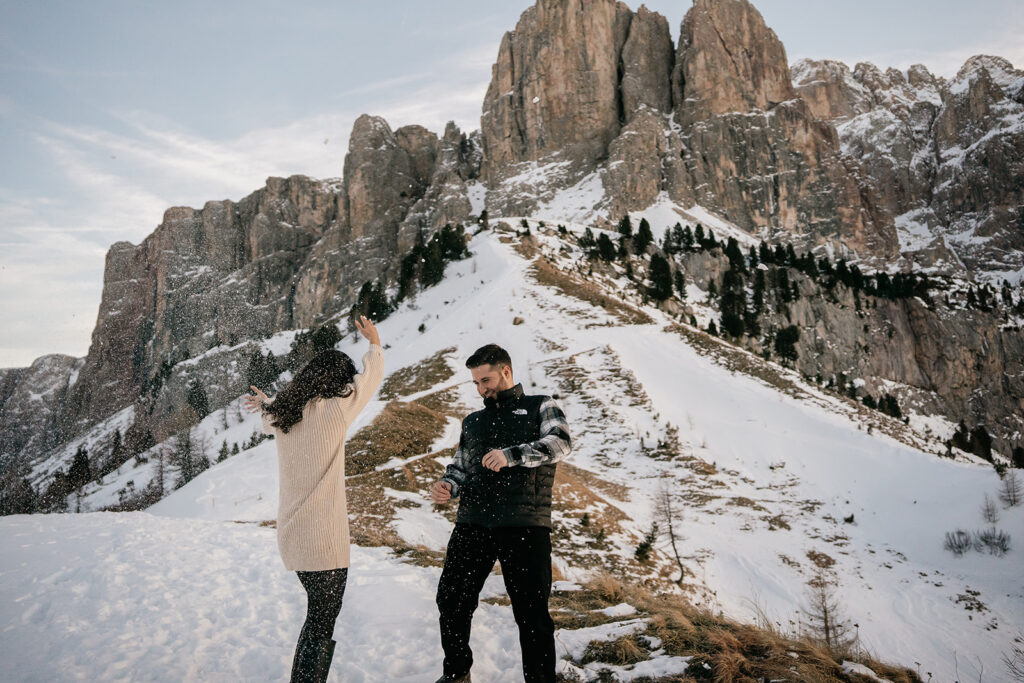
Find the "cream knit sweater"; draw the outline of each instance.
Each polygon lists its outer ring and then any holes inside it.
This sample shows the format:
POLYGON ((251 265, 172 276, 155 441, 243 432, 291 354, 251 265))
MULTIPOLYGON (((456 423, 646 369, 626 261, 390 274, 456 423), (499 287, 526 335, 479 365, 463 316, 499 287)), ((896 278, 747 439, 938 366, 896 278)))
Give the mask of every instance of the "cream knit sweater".
POLYGON ((273 416, 263 412, 262 419, 264 432, 275 436, 279 466, 279 504, 277 522, 277 536, 279 551, 286 569, 292 571, 316 571, 348 567, 350 562, 349 533, 344 475, 345 467, 345 441, 348 427, 378 389, 383 375, 383 350, 373 343, 363 358, 363 372, 354 378, 352 394, 344 398, 312 399, 303 408, 303 418, 286 433, 272 426, 273 416))

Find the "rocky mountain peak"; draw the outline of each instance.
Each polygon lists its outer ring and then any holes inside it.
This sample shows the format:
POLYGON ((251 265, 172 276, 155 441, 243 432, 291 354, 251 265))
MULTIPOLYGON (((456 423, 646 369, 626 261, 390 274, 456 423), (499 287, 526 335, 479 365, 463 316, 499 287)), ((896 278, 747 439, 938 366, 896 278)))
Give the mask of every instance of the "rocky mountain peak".
POLYGON ((1024 76, 1024 71, 1016 69, 1010 61, 1002 57, 990 55, 976 55, 969 58, 957 73, 953 83, 970 81, 982 71, 986 71, 993 82, 1005 91, 1019 82, 1024 76))
POLYGON ((704 115, 769 109, 778 104, 796 97, 784 48, 774 31, 767 27, 761 14, 746 0, 697 0, 682 21, 673 85, 675 102, 685 103, 687 109, 695 109, 704 115))
POLYGON ((622 122, 618 66, 623 47, 627 39, 632 13, 625 4, 611 0, 593 0, 581 3, 568 0, 541 0, 521 14, 515 30, 503 36, 483 105, 481 120, 483 151, 487 164, 488 181, 491 185, 511 163, 536 160, 556 152, 569 159, 591 161, 603 155, 609 142, 617 136, 622 122))

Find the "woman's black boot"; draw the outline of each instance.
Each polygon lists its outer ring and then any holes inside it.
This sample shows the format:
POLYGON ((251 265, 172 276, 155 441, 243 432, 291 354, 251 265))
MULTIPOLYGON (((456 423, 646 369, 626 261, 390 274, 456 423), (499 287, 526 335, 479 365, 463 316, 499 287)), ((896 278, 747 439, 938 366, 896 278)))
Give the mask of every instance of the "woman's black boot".
POLYGON ((290 681, 294 683, 325 683, 329 672, 336 641, 329 639, 300 638, 294 655, 290 681))

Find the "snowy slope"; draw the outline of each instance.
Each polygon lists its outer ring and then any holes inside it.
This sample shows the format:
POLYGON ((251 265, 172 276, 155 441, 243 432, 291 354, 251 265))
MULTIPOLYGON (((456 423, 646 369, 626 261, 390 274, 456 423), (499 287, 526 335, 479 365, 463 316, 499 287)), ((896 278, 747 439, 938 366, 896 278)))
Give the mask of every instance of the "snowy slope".
MULTIPOLYGON (((666 483, 682 509, 687 590, 694 600, 749 621, 754 601, 788 630, 816 563, 830 565, 847 616, 858 624, 862 645, 883 659, 909 666, 917 662, 937 680, 978 676, 979 661, 990 676, 1024 619, 1019 549, 1001 558, 972 552, 958 559, 941 549, 945 531, 981 528, 980 505, 999 485, 991 466, 942 459, 874 430, 870 436, 848 404, 802 384, 799 397, 728 368, 691 343, 658 310, 646 309, 654 324, 626 324, 614 313, 540 284, 509 233, 484 233, 472 240, 473 258, 449 266, 444 282, 421 293, 380 325, 388 372, 420 362, 451 346, 454 376, 437 386, 454 386, 466 412, 480 402, 460 361, 485 342, 498 341, 511 351, 517 379, 531 392, 559 393, 577 440, 571 463, 606 483, 586 509, 592 517, 613 507, 626 514, 603 546, 582 547, 581 510, 563 503, 555 515, 562 532, 556 547, 556 566, 570 579, 582 579, 612 555, 627 561, 652 520, 654 494, 666 483), (668 439, 678 429, 678 446, 668 455, 651 452, 656 442, 668 439)), ((5 555, 3 597, 6 636, 1 656, 22 671, 73 671, 82 678, 129 677, 110 643, 135 637, 128 651, 150 652, 155 663, 148 670, 137 656, 138 680, 161 678, 165 666, 179 679, 227 680, 284 671, 302 612, 299 585, 279 567, 272 530, 232 522, 273 520, 276 515, 276 464, 272 440, 219 463, 144 513, 0 519, 0 539, 19 552, 5 555), (99 615, 109 627, 102 638, 83 628, 84 615, 99 615), (57 602, 65 593, 76 597, 64 617, 57 602), (29 642, 47 642, 42 651, 25 650, 29 642), (57 628, 67 640, 46 641, 57 628), (125 631, 125 619, 136 619, 137 629, 125 631), (235 647, 249 637, 254 647, 235 647)), ((365 579, 353 584, 339 623, 339 652, 379 647, 384 633, 401 652, 375 663, 336 658, 338 680, 430 680, 439 664, 433 597, 437 569, 407 566, 383 549, 356 550, 353 566, 365 579)), ((475 624, 486 641, 480 680, 517 680, 518 649, 508 609, 488 604, 475 624)), ((405 499, 393 527, 407 542, 441 550, 451 523, 414 492, 386 490, 386 496, 405 499)), ((254 417, 229 412, 206 419, 200 429, 215 446, 251 433, 258 427, 254 417)), ((1019 544, 1024 538, 1024 507, 1004 511, 1000 524, 1019 544)), ((554 258, 561 246, 555 235, 545 236, 533 222, 534 235, 554 258)), ((358 360, 365 346, 348 337, 339 347, 358 360)), ((369 424, 385 405, 375 400, 356 426, 369 424)), ((450 424, 435 448, 454 445, 458 431, 450 424)), ((671 564, 662 547, 652 577, 671 564)))

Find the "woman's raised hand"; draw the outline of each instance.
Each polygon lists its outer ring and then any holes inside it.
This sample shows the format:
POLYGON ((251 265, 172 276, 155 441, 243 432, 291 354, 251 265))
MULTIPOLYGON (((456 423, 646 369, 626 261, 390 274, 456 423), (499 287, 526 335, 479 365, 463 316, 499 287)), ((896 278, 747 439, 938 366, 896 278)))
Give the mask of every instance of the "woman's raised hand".
POLYGON ((250 385, 250 387, 256 394, 248 394, 243 397, 243 404, 248 411, 254 413, 262 411, 262 403, 268 399, 266 394, 254 385, 250 385))
POLYGON ((354 321, 356 327, 362 336, 368 340, 370 344, 380 345, 380 340, 378 332, 372 321, 365 316, 361 316, 354 321))

